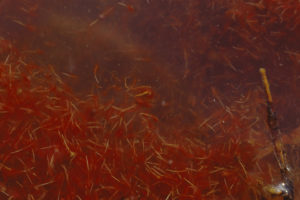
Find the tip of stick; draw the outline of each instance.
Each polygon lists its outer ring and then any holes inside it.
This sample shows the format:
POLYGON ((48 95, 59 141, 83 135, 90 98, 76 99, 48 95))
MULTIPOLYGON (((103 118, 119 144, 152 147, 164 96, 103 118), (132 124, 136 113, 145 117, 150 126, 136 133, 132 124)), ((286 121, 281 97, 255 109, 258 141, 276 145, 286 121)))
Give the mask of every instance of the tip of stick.
POLYGON ((266 95, 267 93, 268 102, 272 102, 272 96, 270 90, 268 81, 265 68, 260 68, 259 70, 261 74, 263 83, 265 87, 266 95))
POLYGON ((262 75, 266 74, 266 72, 265 68, 260 68, 259 71, 262 75))

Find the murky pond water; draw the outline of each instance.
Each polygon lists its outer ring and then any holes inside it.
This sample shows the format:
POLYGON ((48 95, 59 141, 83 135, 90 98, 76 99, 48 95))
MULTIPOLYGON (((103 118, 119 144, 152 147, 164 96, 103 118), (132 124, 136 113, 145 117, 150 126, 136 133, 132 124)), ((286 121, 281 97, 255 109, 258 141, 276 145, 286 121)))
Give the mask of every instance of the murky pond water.
POLYGON ((266 68, 281 133, 278 137, 286 152, 295 189, 295 199, 299 199, 299 192, 300 102, 300 44, 300 4, 298 0, 278 1, 263 0, 259 1, 247 1, 225 0, 218 1, 140 0, 72 0, 15 1, 1 0, 0 4, 1 76, 0 102, 1 130, 0 177, 1 195, 6 198, 48 199, 52 197, 60 199, 258 199, 268 198, 263 188, 269 184, 275 184, 281 180, 279 166, 272 152, 272 144, 267 122, 266 97, 258 68, 266 68), (71 185, 74 181, 81 183, 75 186, 71 185))

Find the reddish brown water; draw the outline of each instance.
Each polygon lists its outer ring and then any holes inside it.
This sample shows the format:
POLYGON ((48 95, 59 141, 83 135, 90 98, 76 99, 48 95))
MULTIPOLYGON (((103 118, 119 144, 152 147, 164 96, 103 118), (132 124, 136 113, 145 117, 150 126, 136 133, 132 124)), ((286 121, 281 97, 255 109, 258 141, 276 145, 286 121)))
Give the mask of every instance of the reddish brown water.
MULTIPOLYGON (((300 49, 299 0, 280 1, 264 0, 258 2, 229 0, 213 1, 203 1, 191 0, 187 1, 171 0, 86 1, 82 0, 68 1, 13 1, 1 0, 0 5, 0 39, 10 42, 26 63, 31 63, 46 70, 52 67, 80 100, 92 93, 101 94, 102 103, 112 101, 115 106, 129 107, 133 96, 136 104, 144 106, 140 112, 147 112, 155 122, 155 128, 151 131, 166 139, 167 143, 179 145, 182 149, 189 142, 184 152, 195 152, 187 147, 197 145, 213 154, 207 175, 213 177, 212 183, 192 182, 189 175, 180 178, 191 185, 175 190, 172 178, 159 182, 158 186, 149 187, 155 195, 147 196, 145 192, 131 198, 136 199, 141 197, 159 199, 181 199, 179 193, 186 194, 181 198, 218 199, 250 199, 261 193, 258 188, 277 179, 279 172, 269 147, 268 128, 266 124, 265 97, 258 69, 262 67, 266 68, 281 129, 284 135, 284 141, 293 170, 296 189, 299 184, 299 164, 300 88, 300 49), (215 149, 226 149, 227 141, 229 146, 236 141, 239 154, 244 162, 251 161, 245 168, 249 173, 231 181, 229 171, 214 177, 216 167, 232 168, 234 172, 243 173, 244 164, 232 163, 219 163, 217 155, 223 151, 212 153, 215 149), (210 185, 210 191, 203 190, 197 196, 194 188, 202 184, 210 185), (244 193, 224 186, 225 177, 240 190, 246 188, 244 193), (253 183, 248 185, 245 180, 250 176, 253 183), (249 144, 252 153, 247 154, 249 144), (183 143, 182 138, 188 140, 183 143)), ((194 158, 179 160, 173 170, 179 170, 182 162, 186 162, 186 168, 193 168, 194 158)), ((129 194, 116 194, 116 199, 130 198, 129 194)), ((166 153, 166 157, 176 155, 181 156, 179 152, 166 153)), ((141 125, 137 125, 133 131, 138 131, 141 125)), ((159 165, 165 170, 170 166, 159 165)), ((78 195, 86 199, 78 189, 78 195)), ((96 198, 106 197, 103 193, 96 198)), ((1 54, 3 62, 7 58, 1 54)), ((108 181, 107 186, 114 185, 108 181)), ((66 193, 62 198, 68 199, 66 193)))

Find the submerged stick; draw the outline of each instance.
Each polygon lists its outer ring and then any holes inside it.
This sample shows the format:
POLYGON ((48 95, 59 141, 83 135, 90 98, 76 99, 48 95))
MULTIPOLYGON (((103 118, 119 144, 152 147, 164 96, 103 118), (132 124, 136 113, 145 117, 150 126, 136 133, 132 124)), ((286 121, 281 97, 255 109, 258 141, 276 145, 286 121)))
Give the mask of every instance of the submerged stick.
POLYGON ((273 102, 269 84, 266 73, 266 71, 264 68, 260 68, 259 70, 261 74, 263 85, 264 83, 265 90, 267 97, 267 120, 271 135, 272 142, 275 156, 280 169, 281 176, 282 182, 277 185, 270 185, 265 188, 271 195, 282 196, 284 200, 294 200, 294 188, 293 183, 290 177, 290 170, 287 162, 286 153, 284 149, 283 145, 280 139, 280 130, 278 126, 278 123, 276 115, 273 108, 273 102))

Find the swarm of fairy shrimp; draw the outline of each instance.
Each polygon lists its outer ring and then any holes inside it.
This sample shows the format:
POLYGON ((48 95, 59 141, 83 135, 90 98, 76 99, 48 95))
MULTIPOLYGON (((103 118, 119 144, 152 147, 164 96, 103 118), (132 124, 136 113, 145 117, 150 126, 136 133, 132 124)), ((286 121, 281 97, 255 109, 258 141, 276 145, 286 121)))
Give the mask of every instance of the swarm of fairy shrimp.
POLYGON ((245 121, 231 113, 220 116, 226 123, 215 133, 213 142, 205 144, 200 140, 200 136, 171 133, 174 137, 167 138, 160 133, 156 124, 159 119, 150 113, 154 96, 151 87, 128 83, 114 91, 120 100, 114 99, 112 94, 109 99, 101 94, 91 94, 82 99, 76 97, 52 68, 41 67, 26 63, 24 58, 17 53, 6 41, 2 40, 0 72, 0 140, 0 189, 1 198, 20 199, 26 198, 33 199, 47 199, 51 198, 66 199, 219 199, 238 197, 245 199, 252 199, 260 195, 257 189, 260 183, 250 172, 254 166, 252 160, 255 156, 254 146, 248 142, 249 130, 245 121))

